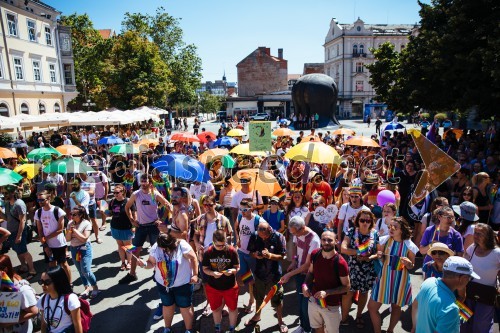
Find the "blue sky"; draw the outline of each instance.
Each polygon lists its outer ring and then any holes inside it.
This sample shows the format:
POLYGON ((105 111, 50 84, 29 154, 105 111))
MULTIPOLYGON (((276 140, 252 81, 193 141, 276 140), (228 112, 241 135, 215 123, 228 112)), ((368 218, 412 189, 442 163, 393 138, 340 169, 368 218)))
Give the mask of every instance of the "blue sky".
POLYGON ((121 28, 121 22, 126 12, 138 12, 154 14, 157 7, 163 6, 170 15, 180 19, 180 26, 184 32, 184 42, 198 46, 198 53, 203 63, 203 81, 221 79, 225 69, 228 81, 236 81, 237 77, 236 64, 260 46, 271 47, 271 55, 277 55, 277 48, 284 48, 284 58, 288 60, 288 74, 301 74, 304 62, 324 62, 324 41, 332 18, 336 18, 341 23, 352 23, 359 17, 366 23, 394 24, 398 23, 413 24, 419 21, 417 0, 312 0, 308 1, 294 0, 211 1, 201 0, 144 0, 140 1, 124 0, 42 0, 67 15, 76 12, 80 14, 87 13, 93 21, 95 27, 99 29, 112 28, 119 32, 121 28))

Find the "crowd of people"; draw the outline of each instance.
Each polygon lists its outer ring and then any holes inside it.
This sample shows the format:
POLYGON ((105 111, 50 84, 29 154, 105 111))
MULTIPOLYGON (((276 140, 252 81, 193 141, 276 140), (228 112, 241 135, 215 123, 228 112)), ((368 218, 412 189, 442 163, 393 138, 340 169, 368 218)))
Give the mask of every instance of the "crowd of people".
MULTIPOLYGON (((490 332, 498 312, 500 254, 498 230, 500 226, 500 174, 498 137, 474 130, 440 136, 438 130, 432 138, 436 146, 460 163, 460 170, 412 206, 410 199, 426 167, 414 141, 406 132, 385 132, 381 138, 373 136, 381 147, 346 146, 344 136, 312 129, 306 137, 302 130, 297 137, 277 137, 268 156, 239 155, 234 168, 224 168, 219 157, 206 164, 210 177, 208 181, 189 181, 174 178, 154 168, 153 163, 164 155, 174 152, 196 157, 217 146, 216 139, 224 137, 230 126, 223 124, 215 137, 202 129, 194 128, 202 142, 174 141, 170 130, 137 153, 115 154, 109 152, 110 146, 97 144, 104 133, 94 129, 79 131, 83 155, 79 157, 96 171, 91 173, 63 174, 39 172, 33 179, 25 171, 21 182, 3 187, 3 201, 0 216, 5 222, 0 229, 2 248, 0 270, 7 274, 24 297, 19 325, 32 329, 31 319, 40 311, 43 332, 82 332, 79 300, 100 297, 99 282, 92 271, 93 248, 104 241, 100 236, 108 221, 117 249, 117 269, 127 273, 118 282, 123 285, 135 283, 138 269, 153 269, 160 302, 153 318, 164 320, 164 333, 170 332, 175 310, 179 308, 187 332, 194 330, 193 294, 197 289, 205 295, 206 303, 202 316, 213 316, 215 333, 223 331, 222 316, 229 315, 228 332, 234 332, 238 325, 238 297, 247 292, 250 298, 242 311, 253 315, 242 324, 249 327, 259 325, 264 305, 269 302, 276 314, 278 332, 289 332, 283 317, 284 288, 291 283, 296 289, 296 311, 300 325, 295 332, 338 332, 341 326, 363 329, 367 326, 363 315, 367 310, 375 333, 382 332, 380 309, 384 303, 392 308, 387 332, 394 332, 404 307, 412 305, 413 332, 490 332), (289 159, 286 154, 295 145, 308 140, 321 141, 335 148, 343 160, 339 165, 325 165, 289 159), (274 175, 282 190, 266 196, 255 190, 251 168, 265 169, 274 175), (39 275, 26 244, 36 240, 42 244, 47 271, 39 275), (421 268, 424 281, 420 293, 413 293, 409 277, 421 268), (29 283, 39 278, 45 296, 37 299, 29 283), (8 256, 12 249, 21 264, 16 273, 8 256), (394 200, 380 204, 379 193, 389 190, 394 200), (72 287, 76 278, 81 278, 82 291, 72 287), (69 261, 77 267, 78 276, 72 276, 69 261), (150 244, 149 255, 143 258, 146 241, 150 244), (355 319, 348 315, 354 303, 356 307, 355 319), (473 313, 461 322, 462 311, 473 313), (327 218, 322 217, 326 210, 336 212, 327 218), (57 306, 68 311, 55 312, 57 306), (233 177, 238 170, 238 183, 233 177)), ((0 161, 11 170, 26 161, 26 151, 20 158, 0 161)), ((141 138, 134 129, 126 137, 136 144, 141 138)), ((35 141, 38 148, 45 146, 45 138, 38 134, 35 141)), ((67 136, 50 144, 66 144, 67 136)))

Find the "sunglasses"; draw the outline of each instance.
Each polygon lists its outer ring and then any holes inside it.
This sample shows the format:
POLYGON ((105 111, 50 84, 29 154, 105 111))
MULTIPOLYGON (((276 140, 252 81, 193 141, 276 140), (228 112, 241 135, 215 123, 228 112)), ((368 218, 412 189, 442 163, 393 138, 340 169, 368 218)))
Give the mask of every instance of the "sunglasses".
POLYGON ((259 227, 258 230, 259 231, 263 232, 269 230, 267 228, 263 227, 259 227))
POLYGON ((447 252, 439 250, 434 250, 436 251, 433 251, 432 250, 431 255, 438 255, 443 256, 449 253, 447 253, 447 252))
POLYGON ((121 191, 115 191, 112 193, 117 194, 119 194, 123 192, 121 191))
POLYGON ((245 213, 246 212, 250 211, 252 209, 250 208, 242 208, 240 207, 241 212, 245 213))
POLYGON ((178 195, 171 195, 171 199, 178 199, 182 197, 178 195))
POLYGON ((366 219, 360 218, 359 221, 361 223, 370 223, 373 221, 370 219, 366 219))
POLYGON ((37 199, 37 202, 44 202, 48 199, 37 199))
POLYGON ((43 286, 43 285, 48 286, 53 283, 53 281, 49 279, 46 280, 40 279, 38 283, 43 286))
POLYGON ((273 201, 269 203, 271 204, 269 205, 278 205, 278 202, 273 201))

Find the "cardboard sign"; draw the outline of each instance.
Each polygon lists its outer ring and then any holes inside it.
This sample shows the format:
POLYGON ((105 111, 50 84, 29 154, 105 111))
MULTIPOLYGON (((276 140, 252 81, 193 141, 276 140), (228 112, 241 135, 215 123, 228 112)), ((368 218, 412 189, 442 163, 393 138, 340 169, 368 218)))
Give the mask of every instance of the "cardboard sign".
POLYGON ((331 221, 336 217, 338 210, 338 208, 333 204, 331 204, 326 207, 319 206, 315 209, 314 214, 314 219, 320 223, 322 224, 326 224, 331 221))
POLYGON ((272 147, 271 134, 271 121, 253 121, 249 123, 249 149, 252 153, 252 151, 271 151, 272 147))
POLYGON ((19 321, 21 301, 22 297, 21 293, 17 292, 0 292, 0 323, 16 323, 19 321))

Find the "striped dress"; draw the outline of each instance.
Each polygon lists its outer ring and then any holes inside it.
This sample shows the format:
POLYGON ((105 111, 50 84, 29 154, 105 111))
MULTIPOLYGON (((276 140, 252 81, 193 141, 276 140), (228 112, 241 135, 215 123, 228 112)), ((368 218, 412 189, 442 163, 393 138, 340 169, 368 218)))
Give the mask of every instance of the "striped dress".
POLYGON ((408 252, 416 253, 419 250, 411 240, 406 240, 402 242, 395 242, 392 237, 388 236, 380 237, 380 244, 385 246, 384 250, 385 258, 382 270, 377 279, 373 287, 371 298, 375 301, 384 304, 395 304, 401 306, 412 304, 412 293, 409 273, 407 269, 396 270, 400 257, 407 257, 408 252))

